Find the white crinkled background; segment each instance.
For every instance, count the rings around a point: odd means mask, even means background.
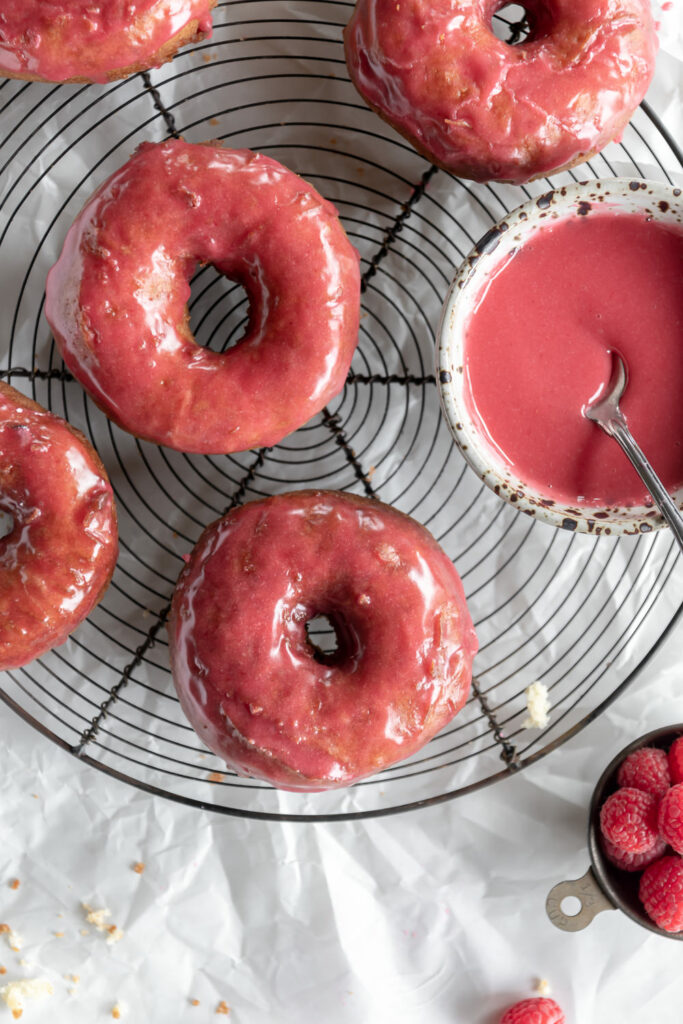
[[[584,830],[591,789],[605,764],[636,735],[683,719],[683,629],[680,625],[616,705],[562,748],[521,775],[450,803],[414,813],[359,823],[275,824],[245,821],[185,808],[128,788],[69,757],[0,705],[0,918],[24,938],[20,953],[0,934],[0,963],[7,971],[0,981],[41,976],[53,982],[54,997],[26,1006],[25,1021],[84,1024],[110,1020],[113,1006],[120,1003],[122,1020],[143,1024],[213,1021],[221,999],[230,1007],[229,1020],[243,1024],[496,1024],[505,1005],[531,994],[535,977],[547,977],[571,1024],[681,1024],[683,1000],[682,944],[649,934],[616,911],[600,915],[587,931],[571,935],[555,930],[544,914],[545,894],[556,881],[581,876],[588,865]],[[662,15],[662,45],[656,79],[648,98],[676,138],[681,138],[683,28],[677,3]],[[111,909],[111,920],[125,932],[113,946],[84,919],[80,901]],[[131,869],[138,860],[146,865],[141,875]],[[0,1022],[12,1016],[0,1006]]]

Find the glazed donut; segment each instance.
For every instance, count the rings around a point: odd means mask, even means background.
[[[491,27],[493,15],[506,4],[500,0],[359,0],[345,32],[345,52],[351,78],[366,102],[432,162],[457,175],[479,181],[500,180],[518,184],[583,163],[621,133],[646,92],[653,74],[657,43],[649,0],[526,0],[524,4],[531,34],[518,46],[497,40]]]
[[[312,417],[343,387],[358,337],[360,283],[358,255],[348,241],[333,206],[304,181],[272,159],[246,150],[236,151],[172,140],[159,144],[146,144],[92,196],[68,233],[60,259],[48,275],[45,312],[67,366],[111,419],[136,436],[187,452],[220,453],[273,445]],[[212,263],[218,271],[244,286],[250,301],[250,320],[245,336],[224,354],[198,347],[188,326],[189,281],[198,263]]]
[[[0,382],[0,510],[12,518],[12,529],[0,541],[0,670],[22,666],[62,642],[93,609],[108,586],[116,561],[118,548],[116,514],[111,486],[98,455],[82,434],[11,387]]]
[[[199,41],[211,34],[211,9],[217,0],[71,0],[2,0],[0,7],[0,75],[11,78],[52,82],[93,82],[102,83],[124,77],[170,60],[181,46]]]
[[[422,525],[379,501],[339,492],[302,491],[254,501],[228,514],[205,530],[179,579],[173,598],[169,629],[173,677],[181,705],[200,738],[238,773],[262,778],[283,789],[315,791],[347,785],[413,754],[454,717],[466,701],[471,684],[471,663],[478,645],[459,578],[450,560]],[[308,640],[306,622],[325,615],[336,630],[337,651],[321,655]]]

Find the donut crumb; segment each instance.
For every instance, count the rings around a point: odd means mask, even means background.
[[[229,1015],[230,1009],[225,1001],[220,1001],[215,1011],[217,1015]]]
[[[132,870],[136,873],[140,875],[145,871],[146,866],[144,862],[135,862],[132,866]]]
[[[14,1019],[18,1019],[23,1015],[24,1004],[26,1000],[41,998],[52,995],[54,991],[52,984],[44,979],[22,979],[6,984],[0,991],[0,995],[11,1012]]]
[[[541,729],[546,727],[549,723],[550,702],[548,694],[548,688],[543,683],[536,681],[529,685],[525,691],[528,715],[522,724],[524,729],[536,728]]]

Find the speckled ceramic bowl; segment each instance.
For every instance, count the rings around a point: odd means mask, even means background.
[[[593,792],[588,821],[588,849],[591,865],[583,878],[559,882],[549,893],[546,902],[546,913],[555,926],[563,931],[580,931],[587,927],[597,914],[605,910],[619,909],[636,923],[659,935],[679,942],[683,941],[683,932],[671,933],[662,930],[647,916],[638,894],[641,872],[626,872],[614,866],[603,853],[600,837],[600,809],[607,798],[618,789],[617,777],[618,769],[629,754],[642,747],[651,746],[666,750],[683,734],[683,723],[652,731],[621,750],[605,769]],[[567,896],[579,900],[580,908],[574,915],[563,912],[562,905]],[[669,848],[667,855],[674,853]]]
[[[654,506],[615,507],[575,506],[563,505],[519,480],[469,412],[465,398],[467,379],[464,369],[464,331],[473,307],[485,284],[512,250],[523,245],[528,238],[556,220],[589,214],[592,207],[624,213],[646,213],[656,221],[680,227],[683,223],[683,206],[680,189],[656,182],[616,178],[583,182],[555,190],[534,199],[514,211],[487,232],[461,266],[447,296],[437,337],[436,369],[443,411],[456,443],[473,469],[494,492],[523,512],[556,526],[593,534],[641,534],[666,525]],[[679,507],[683,508],[683,488],[673,495]]]

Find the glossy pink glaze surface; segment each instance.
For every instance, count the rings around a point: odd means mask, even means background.
[[[495,273],[483,289],[465,330],[466,401],[473,416],[520,480],[560,503],[587,506],[634,506],[652,503],[641,481],[616,442],[581,414],[583,408],[610,378],[612,348],[626,361],[629,379],[620,405],[631,431],[666,487],[672,492],[683,485],[683,289],[683,232],[648,220],[646,215],[601,213],[594,210],[583,216],[574,216],[538,230]]]
[[[182,707],[202,740],[238,772],[262,778],[281,788],[310,791],[344,786],[413,754],[449,721],[464,704],[470,688],[472,658],[478,646],[459,578],[450,560],[423,526],[388,506],[372,500],[338,492],[302,491],[250,503],[224,517],[205,530],[177,584],[169,627],[173,676]],[[317,615],[326,615],[337,629],[338,651],[325,662],[317,659],[307,638],[306,623]]]
[[[359,258],[343,231],[334,207],[298,176],[264,155],[172,140],[161,144],[146,144],[94,194],[70,229],[61,256],[47,278],[46,315],[67,365],[108,416],[135,435],[184,451],[219,453],[273,445],[311,418],[343,387],[358,337],[360,289]],[[188,326],[189,281],[198,263],[208,263],[247,290],[251,315],[245,336],[224,354],[197,346]]]
[[[58,82],[79,78],[103,83],[117,71],[137,67],[149,67],[160,50],[191,23],[197,22],[198,39],[211,34],[211,0],[2,0],[0,7],[0,72]]]
[[[525,4],[532,27],[531,37],[514,47],[495,38],[491,26],[493,14],[505,4],[496,0],[359,0],[345,33],[346,58],[352,80],[365,100],[428,158],[459,175],[481,181],[496,179],[520,183],[575,161],[601,148],[620,133],[648,88],[653,72],[657,44],[649,0],[529,0]]]
[[[13,518],[11,531],[0,540],[0,670],[22,666],[63,641],[98,603],[114,569],[118,548],[115,506],[111,487],[95,450],[67,424],[5,384],[0,383],[0,510]]]

